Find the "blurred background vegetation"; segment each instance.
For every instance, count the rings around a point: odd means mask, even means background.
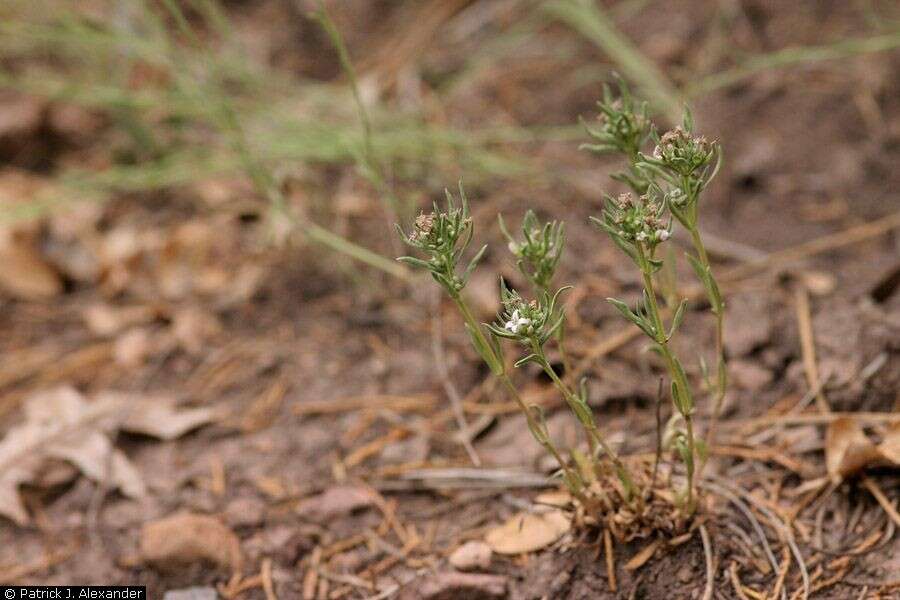
[[[889,3],[858,2],[867,30],[821,43],[751,53],[730,35],[730,27],[753,11],[735,2],[711,2],[703,17],[712,22],[713,34],[682,64],[665,75],[616,24],[622,21],[639,23],[648,14],[667,10],[650,0],[626,0],[609,4],[583,0],[530,0],[402,2],[386,11],[375,3],[286,0],[279,3],[229,2],[224,6],[217,0],[91,0],[86,2],[7,0],[0,9],[0,88],[43,99],[52,105],[87,108],[82,120],[94,123],[79,159],[55,160],[56,146],[14,156],[13,163],[49,175],[60,184],[23,203],[2,206],[3,220],[30,218],[75,201],[102,201],[116,194],[138,194],[200,183],[241,171],[253,183],[254,191],[238,209],[271,216],[277,233],[297,229],[312,240],[402,277],[404,271],[380,255],[391,253],[385,244],[371,251],[330,231],[329,199],[319,196],[330,167],[354,166],[386,208],[388,220],[408,218],[424,198],[463,177],[469,185],[538,182],[549,187],[565,177],[565,170],[547,166],[534,151],[535,144],[582,139],[581,127],[556,114],[518,116],[483,104],[492,100],[482,94],[469,96],[474,84],[506,68],[553,70],[553,87],[588,99],[615,69],[633,83],[659,114],[673,119],[683,105],[772,69],[895,49],[900,45],[900,21]],[[314,201],[295,202],[289,190],[293,181]],[[396,26],[401,29],[385,41],[374,34]],[[664,52],[672,40],[659,39],[654,52]],[[273,34],[267,19],[283,19]],[[352,32],[346,46],[342,30]]]

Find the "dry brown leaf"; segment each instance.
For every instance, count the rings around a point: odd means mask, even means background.
[[[534,504],[539,504],[553,506],[559,508],[565,508],[571,505],[573,500],[571,494],[564,490],[555,490],[541,493],[536,496],[534,500]]]
[[[503,525],[493,529],[486,535],[485,540],[495,553],[509,555],[531,552],[544,548],[555,542],[571,529],[571,520],[562,511],[552,510],[544,513],[520,513],[510,519]]]
[[[61,279],[57,272],[47,264],[32,241],[4,232],[9,235],[0,234],[0,263],[3,267],[0,271],[0,286],[17,298],[28,300],[40,300],[52,297],[62,292],[63,286]]]
[[[89,307],[84,311],[83,316],[88,329],[97,336],[108,337],[123,331],[127,328],[137,325],[142,325],[152,321],[156,316],[158,311],[151,306],[139,305],[121,307],[98,303]]]
[[[880,456],[878,449],[872,441],[867,437],[862,428],[856,420],[850,417],[841,417],[836,419],[830,424],[826,433],[825,446],[825,455],[827,472],[833,481],[838,482],[844,478],[857,472],[877,460]]]
[[[189,408],[177,408],[174,398],[163,396],[146,396],[115,392],[105,392],[97,395],[97,400],[119,404],[124,407],[124,415],[120,425],[120,429],[133,433],[137,433],[163,440],[175,439],[200,426],[211,422],[216,416],[215,411],[209,407]]]
[[[197,563],[206,561],[224,567],[229,567],[236,573],[241,571],[243,559],[238,538],[229,528],[213,517],[182,512],[145,524],[141,530],[140,549],[141,557],[144,562],[153,563],[164,567]]]
[[[300,516],[313,520],[327,520],[359,510],[374,505],[375,499],[371,492],[365,487],[349,485],[338,485],[330,488],[318,495],[303,500],[296,510]]]
[[[30,521],[18,494],[19,485],[33,480],[43,464],[52,459],[63,459],[73,464],[88,476],[95,479],[103,479],[109,470],[109,484],[134,497],[144,494],[143,482],[123,454],[115,452],[101,428],[102,421],[111,416],[116,407],[106,403],[86,404],[82,395],[68,386],[32,395],[25,403],[25,423],[10,430],[0,443],[0,514],[8,517],[21,525]]]
[[[62,460],[76,467],[79,472],[96,481],[104,481],[128,496],[137,498],[145,495],[145,486],[139,473],[123,453],[113,447],[109,434],[119,429],[143,433],[162,439],[170,439],[211,420],[211,412],[204,409],[176,411],[171,400],[110,393],[100,395],[90,403],[72,387],[61,387],[33,394],[24,403],[25,422],[11,429],[0,442],[0,514],[20,524],[28,524],[29,518],[19,496],[18,488],[21,484],[47,482],[41,475],[55,461]]]
[[[625,564],[624,569],[628,571],[635,571],[644,565],[655,553],[661,544],[660,540],[655,540],[646,546],[633,557]]]
[[[62,281],[59,275],[49,264],[39,250],[38,239],[40,232],[40,222],[32,220],[0,225],[0,263],[3,267],[0,271],[0,287],[17,298],[29,300],[41,300],[60,294],[63,289]],[[17,210],[26,208],[50,187],[45,179],[19,169],[2,169],[0,173],[0,212],[15,215]]]
[[[900,423],[896,423],[886,432],[882,442],[878,447],[879,452],[886,461],[896,466],[900,466]]]

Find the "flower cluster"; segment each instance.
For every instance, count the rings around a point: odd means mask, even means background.
[[[441,254],[454,252],[462,236],[471,230],[471,218],[468,214],[467,207],[453,208],[452,199],[448,197],[450,207],[447,212],[441,212],[436,205],[434,211],[426,214],[421,214],[415,219],[413,229],[409,235],[404,237],[408,244],[430,254]]]
[[[532,210],[528,210],[525,215],[522,227],[523,238],[520,242],[509,233],[501,216],[497,215],[501,230],[508,240],[509,244],[509,249],[516,258],[517,265],[521,273],[539,290],[547,291],[561,257],[565,240],[563,223],[554,221],[541,224]]]
[[[624,193],[615,198],[608,197],[604,212],[602,225],[610,234],[623,241],[632,245],[638,244],[651,248],[669,239],[671,232],[671,223],[666,222],[663,217],[665,213],[665,203],[658,200],[656,196],[646,195],[636,199],[631,193]]]
[[[486,246],[481,249],[470,262],[462,275],[457,275],[457,263],[471,241],[473,233],[472,222],[465,193],[460,185],[461,206],[456,206],[450,192],[446,191],[447,209],[442,212],[434,202],[433,212],[419,215],[414,222],[412,231],[407,235],[397,226],[401,238],[404,242],[428,255],[428,261],[406,255],[397,259],[416,268],[428,270],[436,280],[452,294],[457,294],[465,285],[470,275],[484,254]]]
[[[667,132],[659,139],[653,152],[653,158],[663,167],[686,178],[691,175],[698,169],[710,165],[716,153],[716,143],[708,141],[704,136],[694,136],[680,126]]]
[[[526,301],[517,291],[508,289],[505,283],[501,281],[501,301],[503,308],[495,322],[487,326],[490,331],[498,337],[519,341],[527,345],[535,343],[542,347],[561,325],[564,319],[564,315],[556,310],[556,305],[559,295],[568,288],[562,288],[553,295],[543,294],[540,300],[534,300]]]

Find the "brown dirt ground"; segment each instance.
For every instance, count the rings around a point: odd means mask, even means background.
[[[445,557],[464,540],[478,539],[535,495],[535,489],[396,490],[397,475],[418,467],[467,466],[433,361],[431,329],[432,296],[424,280],[408,288],[301,243],[271,249],[263,221],[204,209],[202,185],[150,195],[124,195],[85,218],[93,238],[66,238],[61,216],[40,225],[41,248],[51,259],[123,232],[147,232],[162,242],[142,242],[129,263],[100,280],[66,278],[63,292],[44,302],[0,296],[0,403],[7,428],[21,422],[20,402],[30,393],[63,383],[89,394],[110,389],[172,394],[192,405],[218,407],[226,416],[172,442],[121,433],[115,441],[142,473],[151,493],[144,501],[132,500],[80,477],[49,488],[23,488],[33,523],[25,528],[0,520],[0,578],[29,583],[147,584],[154,598],[166,590],[228,581],[229,572],[208,565],[164,570],[136,560],[142,524],[180,510],[216,515],[239,536],[247,579],[269,558],[277,598],[301,598],[314,554],[334,577],[319,597],[365,598],[376,593],[361,584],[413,581],[401,592],[414,598],[421,582],[450,569]],[[883,53],[762,73],[703,99],[694,107],[701,130],[723,142],[726,164],[705,201],[703,227],[726,243],[715,254],[720,271],[900,212],[900,55]],[[798,503],[797,486],[824,473],[822,425],[803,425],[768,431],[736,427],[735,420],[784,413],[806,393],[797,314],[797,288],[809,294],[820,371],[831,377],[824,393],[835,411],[892,412],[900,408],[900,235],[894,230],[823,252],[747,270],[728,285],[728,350],[734,381],[719,442],[726,448],[710,470],[784,516]],[[577,285],[568,302],[573,355],[582,359],[626,327],[603,299],[611,295],[633,300],[640,288],[632,269],[586,222],[596,212],[614,162],[583,155],[569,142],[530,144],[529,161],[555,176],[542,185],[506,180],[471,187],[480,242],[503,248],[492,217],[500,210],[514,222],[527,206],[566,221],[571,235],[558,281]],[[713,2],[688,0],[648,6],[620,23],[624,31],[677,81],[689,70],[727,65],[726,45],[757,53],[871,32],[856,4],[844,2],[734,2],[726,11]],[[560,26],[548,26],[536,37],[535,55],[512,55],[444,100],[443,112],[459,124],[569,124],[590,112],[598,90],[568,74],[604,61],[598,50]],[[506,577],[510,598],[701,598],[706,576],[700,537],[665,551],[632,574],[623,565],[652,539],[616,545],[617,592],[611,592],[599,537],[593,531],[529,556],[495,559],[489,571]],[[900,575],[900,540],[892,536],[858,557],[846,554],[877,530],[890,529],[887,518],[866,488],[851,480],[797,514],[794,529],[815,585],[836,578],[813,598],[900,598],[900,588],[879,588]],[[652,449],[657,366],[634,340],[590,363],[591,403],[612,440],[629,453]],[[281,3],[228,4],[237,22],[271,34],[268,51],[274,64],[328,80],[336,75],[337,64],[307,56],[329,55],[320,36],[294,37]],[[736,564],[744,585],[769,592],[778,575],[755,567],[735,527],[752,535],[751,524],[724,498],[712,492],[706,509],[717,564],[716,598],[737,598],[728,570]],[[108,134],[101,124],[95,142],[50,131],[45,124],[3,141],[3,165],[43,179],[47,170],[38,156],[67,161]],[[505,413],[486,420],[474,445],[486,466],[538,470],[545,466],[519,416]],[[367,507],[319,519],[303,511],[304,501],[343,481],[374,485],[407,533],[414,528],[422,542],[408,551],[379,508]],[[348,183],[371,211],[361,216],[331,216],[331,223],[358,241],[391,253],[373,192],[348,167],[322,169],[323,194],[336,194]],[[389,3],[353,3],[335,10],[354,56],[377,55],[401,16]],[[486,378],[450,305],[441,304],[446,364],[459,390],[468,394]],[[84,310],[99,305],[152,307],[153,316],[110,336],[99,335],[86,324]],[[508,257],[494,249],[473,283],[473,295],[485,321],[494,309],[494,274],[518,281]],[[451,75],[481,39],[447,47],[432,42],[415,63],[431,74]],[[699,305],[688,316],[678,345],[688,357],[711,344],[712,332]],[[549,398],[547,382],[528,369],[516,376],[534,398]],[[900,475],[885,468],[870,475],[896,503]],[[492,392],[468,403],[472,423],[504,397]],[[565,440],[575,431],[558,404],[549,415],[554,432]],[[780,564],[784,545],[770,525],[765,529]],[[792,567],[785,584],[791,594],[800,587],[800,572]],[[233,291],[240,273],[249,273],[246,293]],[[265,598],[264,589],[255,585],[238,597]],[[864,381],[859,372],[878,359],[882,365]],[[243,181],[227,181],[232,194],[248,193]],[[189,285],[179,287],[178,265],[187,265]],[[558,42],[574,52],[550,52]]]

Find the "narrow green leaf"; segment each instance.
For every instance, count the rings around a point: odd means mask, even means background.
[[[680,303],[675,312],[673,317],[673,321],[668,336],[670,340],[674,334],[678,329],[683,319],[685,308],[687,304],[687,300],[683,299]]]
[[[424,269],[431,270],[432,265],[426,261],[413,257],[407,256],[403,256],[396,259],[396,260],[414,267]]]
[[[464,282],[467,281],[471,274],[475,269],[483,257],[489,245],[484,245],[476,254],[472,259],[467,266],[465,270],[462,278]]]
[[[520,359],[514,363],[515,368],[519,368],[531,362],[538,362],[537,360],[539,357],[535,354],[532,353],[523,358]]]

